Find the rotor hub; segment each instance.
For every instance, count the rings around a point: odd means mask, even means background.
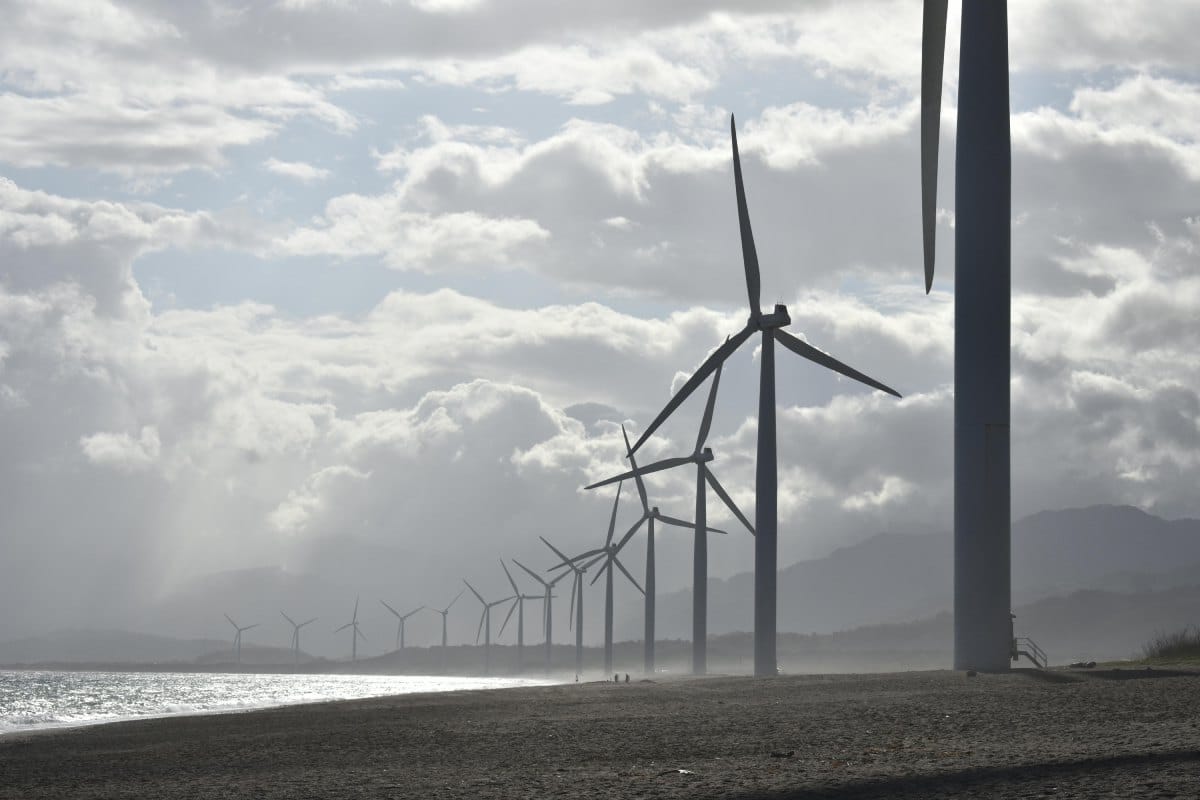
[[[760,315],[755,319],[751,320],[759,330],[765,330],[784,327],[792,323],[785,304],[775,304],[773,313]]]

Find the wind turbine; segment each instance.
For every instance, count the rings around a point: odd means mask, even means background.
[[[955,669],[1007,670],[1011,651],[1010,362],[1011,293],[1011,160],[1007,0],[962,3],[958,97],[955,199],[954,582]],[[941,105],[948,0],[924,0],[921,101],[922,217],[926,292],[931,289],[935,259],[936,193]]]
[[[590,485],[585,489],[592,489],[634,477],[638,478],[640,487],[641,476],[656,472],[690,464],[696,465],[696,508],[694,538],[693,581],[693,674],[706,673],[707,607],[707,539],[706,530],[707,496],[706,489],[709,484],[731,512],[753,536],[754,529],[709,468],[708,464],[714,457],[711,449],[705,446],[711,423],[723,365],[718,367],[714,373],[694,451],[688,456],[665,459]],[[648,577],[647,589],[651,585]]]
[[[240,659],[242,639],[242,632],[258,627],[258,623],[247,626],[240,626],[227,614],[224,615],[228,622],[234,627],[236,631],[233,643],[236,664],[240,666]]]
[[[573,616],[576,637],[575,670],[577,677],[582,674],[583,664],[583,577],[587,569],[579,566],[570,558],[543,537],[539,536],[543,543],[557,556],[562,559],[562,563],[550,568],[550,571],[565,566],[568,570],[552,580],[552,584],[567,574],[573,574],[571,601],[568,619],[570,628]],[[606,674],[611,668],[611,656],[610,654],[605,669]],[[611,643],[611,625],[610,623],[608,639]],[[611,646],[607,652],[611,653]]]
[[[744,189],[734,121],[731,115],[731,133],[735,183],[743,258],[750,312],[747,324],[708,356],[643,433],[631,450],[636,451],[672,413],[710,374],[755,333],[761,333],[760,376],[756,473],[755,568],[755,675],[776,675],[777,535],[777,459],[774,346],[777,342],[801,357],[872,387],[900,397],[896,391],[837,360],[783,330],[791,321],[785,305],[776,303],[773,313],[763,314],[760,307],[761,300],[760,275]]]
[[[573,569],[577,569],[577,582],[581,580],[579,575],[594,564],[603,560],[601,571],[596,574],[591,583],[595,583],[602,573],[606,575],[606,582],[604,636],[604,674],[609,674],[612,670],[613,646],[613,566],[615,565],[643,596],[647,593],[619,560],[617,554],[629,537],[623,539],[620,546],[614,543],[615,524],[622,484],[618,484],[618,491],[615,498],[604,547],[594,549],[574,557],[566,562]],[[581,568],[575,563],[589,558],[593,559]],[[580,583],[579,599],[582,604],[582,584]]]
[[[572,573],[567,571],[548,581],[543,578],[514,558],[514,563],[542,585],[544,590],[543,624],[545,639],[545,669],[548,675],[552,666],[552,609],[553,587],[563,578]],[[575,590],[573,585],[573,596]]]
[[[298,663],[298,658],[300,650],[299,633],[301,628],[316,621],[317,618],[310,619],[302,623],[297,623],[285,613],[281,609],[280,613],[293,627],[293,632],[290,644],[290,647],[293,653],[294,663]]]
[[[405,625],[407,619],[420,611],[425,609],[425,606],[421,606],[406,614],[401,614],[384,601],[380,601],[398,620],[398,625],[396,639],[396,650],[402,650],[405,646]]]
[[[503,560],[501,559],[501,565],[514,592],[515,599],[512,607],[507,615],[498,635],[502,635],[503,631],[512,615],[514,608],[517,612],[518,620],[517,658],[518,672],[523,666],[524,628],[524,611],[523,607],[526,600],[544,600],[544,596],[523,594],[520,590]],[[543,609],[544,614],[548,606]]]
[[[442,616],[442,637],[441,646],[444,654],[448,642],[447,629],[447,624],[448,614],[450,609],[467,589],[462,589],[444,609],[431,609]]]
[[[333,631],[336,633],[348,628],[353,628],[352,639],[352,662],[357,660],[357,642],[360,637],[366,642],[366,637],[361,633],[357,619],[357,614],[359,603],[359,598],[357,595],[351,622],[341,626]]]
[[[485,674],[490,674],[490,655],[491,635],[490,616],[492,608],[503,604],[515,598],[507,597],[490,603],[464,579],[464,583],[482,604],[483,608],[480,620],[480,625],[477,631],[476,644],[478,644],[480,632],[484,630],[485,662]]]

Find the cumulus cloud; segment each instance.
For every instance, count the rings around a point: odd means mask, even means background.
[[[264,163],[264,167],[269,171],[275,174],[295,179],[305,183],[316,182],[327,178],[332,174],[329,169],[317,167],[306,162],[288,161],[282,161],[271,157]]]

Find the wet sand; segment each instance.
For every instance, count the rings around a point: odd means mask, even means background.
[[[339,702],[241,713],[128,722],[0,739],[0,798],[679,798],[1200,797],[1200,673],[1158,668],[990,675],[932,672],[845,676],[679,679],[650,683],[569,685]]]

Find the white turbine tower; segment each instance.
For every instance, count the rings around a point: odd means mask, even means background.
[[[318,618],[313,618],[301,623],[296,623],[294,620],[281,610],[281,614],[293,628],[292,636],[289,647],[292,651],[294,664],[297,664],[300,651],[300,629],[316,621]]]
[[[1007,12],[1007,0],[962,3],[958,99],[955,193],[954,585],[955,667],[959,669],[1007,670],[1011,652],[1010,349],[1011,325],[1011,159]],[[924,0],[921,105],[922,210],[926,291],[930,290],[934,273],[938,150],[948,0]]]
[[[730,511],[753,535],[755,530],[707,465],[714,459],[711,449],[705,446],[711,423],[722,369],[719,365],[714,374],[694,451],[688,456],[665,459],[590,485],[586,489],[596,488],[637,476],[639,483],[641,476],[672,468],[694,464],[696,468],[696,511],[694,533],[693,583],[693,674],[706,674],[707,604],[707,530],[707,496],[706,487],[710,485]]]
[[[351,641],[352,639],[351,656],[352,662],[357,661],[357,642],[359,638],[366,642],[366,636],[360,632],[357,618],[357,614],[359,603],[359,597],[356,596],[356,600],[353,613],[352,620],[334,630],[334,634],[348,628],[352,628]]]
[[[403,650],[405,647],[405,628],[407,619],[426,608],[425,606],[421,606],[411,611],[407,614],[402,614],[396,610],[384,601],[380,600],[381,604],[398,619],[398,624],[396,638],[396,650]]]
[[[544,589],[543,630],[545,641],[545,668],[547,675],[551,671],[552,665],[553,618],[552,611],[553,588],[557,583],[572,572],[564,572],[548,581],[514,558],[514,563],[540,584]]]
[[[233,641],[233,648],[236,664],[240,666],[242,635],[246,631],[258,627],[258,623],[247,626],[239,626],[228,614],[224,614],[225,618],[234,628],[236,632]]]
[[[835,359],[783,330],[791,321],[785,305],[776,303],[773,313],[764,314],[761,309],[760,274],[744,189],[734,121],[731,115],[731,133],[736,196],[750,315],[746,325],[708,356],[643,433],[632,448],[635,452],[692,392],[722,363],[755,333],[761,335],[759,406],[757,433],[755,548],[755,674],[763,676],[776,674],[777,596],[777,460],[774,346],[777,342],[801,357],[872,387],[900,397],[896,391]]]

